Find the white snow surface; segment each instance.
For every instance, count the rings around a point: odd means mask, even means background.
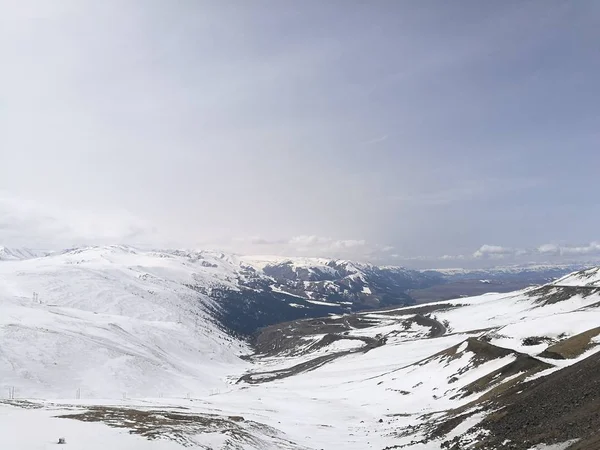
[[[118,429],[101,422],[89,423],[55,416],[85,412],[90,408],[113,407],[227,418],[241,416],[240,435],[219,427],[192,432],[185,444],[207,449],[327,449],[362,450],[407,445],[414,449],[440,449],[441,440],[409,444],[424,437],[418,426],[442,416],[444,411],[466,405],[486,392],[462,395],[462,388],[516,360],[514,354],[484,361],[468,349],[467,338],[488,335],[492,344],[536,356],[548,345],[524,346],[523,339],[530,336],[567,337],[598,326],[600,296],[578,294],[554,304],[542,304],[527,291],[505,294],[490,294],[427,305],[441,307],[428,314],[447,328],[443,336],[429,338],[430,327],[421,324],[401,325],[401,320],[415,318],[414,308],[395,308],[396,318],[390,317],[390,311],[361,314],[373,326],[351,329],[346,340],[339,340],[313,354],[273,357],[248,361],[239,357],[250,352],[247,344],[224,333],[212,316],[213,300],[190,286],[235,288],[240,266],[250,261],[218,253],[140,251],[126,246],[82,249],[41,257],[0,261],[0,386],[6,394],[14,388],[16,399],[32,403],[0,402],[0,426],[4,447],[16,450],[55,448],[58,437],[65,437],[69,449],[173,450],[185,447],[168,433],[152,441],[128,431],[127,424]],[[311,370],[260,384],[237,382],[244,373],[279,370],[335,353],[345,354]],[[557,286],[594,286],[596,273],[571,275],[556,282]],[[449,437],[462,436],[484,416],[480,413],[454,428]],[[363,342],[352,338],[386,338],[386,344],[362,353]],[[306,341],[307,346],[325,336],[316,334]],[[545,361],[562,367],[575,361]],[[39,409],[21,407],[33,404]]]
[[[219,328],[207,308],[212,305],[209,298],[187,287],[183,283],[193,284],[199,277],[206,277],[205,283],[224,281],[210,279],[199,269],[207,269],[182,258],[154,253],[142,253],[122,246],[69,252],[51,257],[0,262],[0,373],[3,387],[14,387],[21,397],[71,397],[78,388],[87,397],[116,397],[124,394],[137,396],[182,395],[191,391],[206,392],[224,385],[222,379],[235,367],[243,368],[245,364],[237,356],[249,350],[244,343],[232,338]],[[38,293],[39,300],[34,299],[33,292]]]
[[[553,284],[561,286],[573,286],[596,287],[600,287],[600,267],[595,267],[583,271],[570,274],[558,280]]]
[[[47,252],[25,248],[11,248],[0,246],[0,261],[13,260],[19,260],[30,259],[45,256],[51,252]]]

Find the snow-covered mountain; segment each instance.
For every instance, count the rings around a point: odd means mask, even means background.
[[[291,320],[393,306],[408,305],[421,301],[451,298],[493,291],[503,292],[550,281],[569,272],[566,267],[517,268],[480,271],[420,271],[388,266],[378,266],[350,261],[314,258],[249,257],[209,251],[156,250],[151,251],[122,246],[73,248],[62,252],[44,253],[27,250],[5,249],[3,267],[7,272],[30,271],[34,277],[37,265],[62,267],[66,264],[78,264],[82,269],[93,266],[94,270],[112,272],[119,264],[142,270],[147,264],[150,268],[170,260],[173,271],[164,275],[166,280],[184,285],[198,294],[213,300],[212,306],[215,317],[230,331],[247,336],[264,326]],[[152,285],[151,274],[146,277],[145,284]],[[37,293],[43,298],[47,294],[41,289]],[[489,285],[482,285],[480,280],[485,280]],[[131,271],[124,271],[128,275],[134,275]],[[179,268],[184,275],[178,274]]]
[[[2,383],[29,397],[40,393],[67,396],[78,390],[89,396],[99,397],[120,394],[154,396],[189,392],[202,379],[205,391],[222,388],[220,366],[245,365],[239,356],[250,351],[243,341],[232,336],[231,332],[251,334],[260,326],[303,317],[314,317],[361,308],[361,301],[375,307],[386,303],[386,292],[396,283],[416,286],[434,277],[422,277],[416,272],[400,270],[384,272],[373,266],[323,260],[285,261],[265,263],[216,252],[144,251],[124,246],[109,246],[74,249],[48,254],[12,250],[5,253],[15,256],[0,262],[0,373],[7,373]],[[398,302],[407,301],[402,288],[390,293]],[[64,378],[66,368],[72,374]],[[291,267],[291,273],[281,273]]]
[[[201,276],[192,264],[183,264],[178,259],[159,254],[140,253],[125,246],[74,250],[46,257],[0,262],[0,371],[3,385],[14,387],[26,396],[46,395],[69,396],[79,389],[88,396],[105,396],[125,393],[133,395],[157,396],[162,393],[184,392],[201,380],[207,389],[220,386],[218,379],[219,367],[241,362],[237,356],[248,350],[244,343],[228,335],[213,314],[217,306],[211,298],[188,286],[198,281]],[[214,280],[210,277],[201,281],[208,287]]]
[[[244,257],[217,252],[197,251],[150,251],[121,246],[70,249],[66,251],[46,254],[6,249],[1,269],[8,274],[20,273],[36,278],[38,270],[46,271],[52,269],[71,278],[73,273],[63,269],[76,266],[79,273],[93,272],[98,275],[104,271],[109,278],[117,270],[125,283],[137,286],[135,296],[141,291],[150,292],[156,282],[165,282],[179,290],[183,288],[202,298],[212,299],[211,308],[216,318],[228,329],[242,335],[250,335],[261,327],[280,322],[298,319],[386,306],[411,304],[413,299],[406,293],[408,289],[423,288],[444,282],[442,275],[390,267],[380,267],[352,262],[314,258],[270,258]],[[30,286],[20,293],[30,298],[35,290],[42,299],[54,294],[47,286]],[[156,273],[152,270],[168,265],[169,271]],[[133,282],[124,280],[141,276]]]
[[[595,267],[589,269],[574,273],[568,275],[556,281],[554,284],[562,286],[573,286],[592,287],[596,287],[600,288],[600,267]]]
[[[600,289],[597,268],[572,274],[551,283],[507,294],[494,293],[422,305],[333,314],[268,326],[248,342],[234,336],[226,325],[228,302],[243,301],[250,316],[267,300],[312,305],[312,295],[326,295],[332,285],[344,299],[356,294],[379,295],[399,276],[410,277],[413,272],[365,265],[327,260],[261,260],[207,252],[157,252],[116,246],[73,250],[44,257],[0,262],[0,386],[9,398],[0,402],[0,426],[6,447],[18,450],[43,447],[63,435],[73,449],[175,449],[190,447],[209,449],[506,449],[529,450],[539,448],[592,449],[600,419],[596,413],[600,404]],[[15,433],[10,430],[26,427],[36,433]]]
[[[432,272],[438,274],[442,274],[448,281],[457,281],[479,279],[488,279],[503,282],[509,282],[518,280],[544,282],[543,284],[553,281],[563,276],[587,268],[590,264],[573,263],[571,264],[529,264],[505,266],[498,266],[489,268],[469,269],[460,268],[454,269],[437,269]]]
[[[44,256],[48,254],[47,252],[25,248],[11,248],[0,246],[0,261],[13,260],[22,260],[34,258]]]
[[[600,358],[589,360],[600,348],[600,288],[586,285],[598,268],[566,277],[548,285],[508,294],[493,294],[425,305],[317,319],[268,328],[258,337],[252,370],[241,378],[241,383],[252,385],[244,398],[249,404],[256,395],[268,409],[277,408],[278,414],[296,425],[294,411],[311,411],[302,418],[306,427],[318,430],[318,437],[298,440],[315,448],[434,449],[505,448],[529,450],[544,444],[564,444],[553,448],[565,449],[576,441],[586,442],[592,438],[600,422],[595,412],[600,400],[597,389],[600,378]],[[585,369],[586,381],[579,386],[569,385],[565,370],[572,376]],[[525,408],[520,399],[530,388],[537,401]],[[287,408],[279,402],[281,397],[295,400],[293,408]],[[493,413],[504,408],[514,411],[510,417]],[[590,445],[575,448],[587,449],[598,448]],[[564,396],[564,403],[553,400]]]

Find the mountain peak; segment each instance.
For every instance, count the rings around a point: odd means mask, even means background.
[[[4,246],[0,246],[0,260],[22,260],[35,258],[47,255],[47,252],[42,251],[29,249],[30,248],[11,248]]]

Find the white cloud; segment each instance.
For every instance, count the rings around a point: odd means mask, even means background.
[[[331,237],[315,235],[297,235],[292,237],[282,238],[267,238],[259,236],[225,238],[218,241],[196,243],[195,247],[205,249],[214,249],[241,254],[317,257],[334,258],[376,262],[388,261],[395,256],[390,254],[394,248],[390,246],[374,244],[362,239],[336,239]]]
[[[568,255],[585,255],[600,254],[600,243],[596,242],[593,242],[586,246],[576,247],[561,247],[561,254]]]
[[[334,252],[347,250],[354,251],[361,248],[364,249],[368,246],[366,240],[352,239],[342,240],[312,235],[302,235],[300,236],[295,236],[289,239],[288,243],[291,248],[299,252],[309,252],[313,251],[321,253],[322,252]]]
[[[288,243],[293,246],[297,246],[301,248],[308,247],[322,246],[331,242],[331,239],[329,238],[320,237],[315,235],[302,235],[298,236],[295,236],[289,239]]]
[[[458,255],[443,255],[438,258],[439,260],[444,261],[459,260],[463,260],[465,259],[465,255],[460,254]]]
[[[444,264],[486,265],[498,260],[520,262],[530,261],[547,262],[585,260],[589,261],[600,255],[600,241],[593,241],[585,245],[573,245],[548,243],[527,249],[497,245],[485,244],[469,255],[439,252],[439,256],[421,256],[403,255],[392,246],[373,243],[361,238],[340,239],[313,234],[288,237],[266,237],[257,235],[240,238],[224,238],[219,241],[206,241],[197,248],[210,248],[246,254],[268,254],[286,256],[326,257],[347,259],[386,264],[392,263],[414,265],[418,263],[424,267],[433,267]],[[44,249],[56,249],[80,245],[126,244],[159,247],[189,247],[189,242],[177,242],[166,240],[147,222],[129,213],[117,210],[111,211],[100,210],[90,211],[60,208],[47,204],[39,204],[0,191],[0,245]]]
[[[3,169],[0,186],[42,203],[57,201],[66,208],[81,207],[92,211],[23,222],[7,217],[15,234],[0,235],[13,238],[41,230],[40,240],[121,239],[146,233],[148,226],[134,217],[146,217],[165,234],[185,243],[220,241],[230,245],[232,236],[254,236],[235,245],[260,252],[300,251],[304,254],[339,254],[362,258],[386,251],[361,237],[403,249],[391,252],[409,257],[461,253],[482,244],[481,232],[464,233],[464,221],[499,242],[544,242],[560,231],[590,241],[599,212],[585,207],[594,201],[596,146],[594,120],[581,120],[567,108],[547,108],[539,102],[538,67],[516,67],[515,79],[479,77],[501,69],[510,77],[514,60],[533,60],[552,49],[568,54],[568,48],[553,49],[554,33],[540,32],[540,27],[580,30],[571,37],[586,42],[597,29],[585,7],[571,16],[538,5],[476,12],[460,34],[453,32],[454,23],[440,23],[439,33],[430,34],[431,26],[455,6],[422,9],[416,2],[389,2],[389,8],[370,8],[348,1],[347,15],[380,27],[356,27],[353,19],[339,24],[336,8],[316,8],[302,1],[291,15],[283,2],[263,2],[273,20],[264,21],[265,11],[251,2],[239,2],[235,9],[222,2],[162,2],[0,1],[0,52],[1,58],[0,159]],[[576,94],[581,115],[596,110],[590,94],[598,83],[590,47],[562,71],[549,71],[547,83],[560,90],[555,98]],[[556,205],[557,198],[569,198],[573,212],[582,207],[591,215],[577,224]],[[561,157],[565,143],[575,141],[584,165]],[[531,117],[528,133],[504,133],[524,117]],[[401,14],[412,26],[400,29],[386,17]],[[567,73],[577,76],[583,87],[574,93]],[[560,129],[548,130],[545,113],[561,123]],[[546,217],[553,214],[540,234],[535,218]],[[385,49],[393,41],[395,51],[363,52],[364,48]],[[300,238],[291,244],[288,237],[307,234]],[[299,31],[282,35],[281,28]],[[534,164],[544,155],[544,167]],[[506,28],[519,32],[506,37]],[[112,207],[117,213],[102,213]]]
[[[17,198],[6,193],[0,193],[0,244],[17,247],[29,247],[51,249],[61,248],[76,245],[97,245],[119,243],[125,243],[151,245],[161,245],[155,229],[140,219],[124,211],[89,211],[60,209],[47,204],[42,205],[21,198]]]
[[[350,248],[365,247],[367,244],[365,240],[355,240],[349,239],[351,240],[334,240],[332,243],[332,247],[335,248]]]
[[[555,244],[545,244],[538,247],[537,250],[540,254],[550,255],[571,256],[598,255],[600,255],[600,242],[595,241],[583,246],[562,246]]]
[[[552,244],[543,244],[538,247],[537,250],[540,254],[549,255],[559,255],[560,253],[560,248],[558,245]]]
[[[241,237],[233,238],[231,241],[242,245],[247,244],[259,246],[268,246],[279,245],[287,243],[287,239],[270,239],[259,236],[251,236],[249,237]]]
[[[496,245],[483,244],[477,251],[473,253],[473,258],[502,258],[508,255],[514,255],[516,251],[510,248]]]

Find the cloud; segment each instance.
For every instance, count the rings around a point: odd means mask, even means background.
[[[295,236],[289,239],[288,243],[293,246],[306,247],[311,247],[320,246],[331,242],[331,238],[325,238],[314,235],[301,235],[299,236]]]
[[[508,255],[513,255],[517,252],[515,250],[510,248],[496,245],[492,245],[484,244],[478,250],[473,253],[473,258],[491,258],[498,259],[503,258]]]
[[[388,245],[382,245],[371,243],[364,239],[336,239],[331,237],[307,234],[275,239],[258,236],[227,238],[212,242],[208,241],[197,243],[195,247],[203,249],[211,249],[248,255],[253,254],[287,256],[317,257],[347,259],[351,260],[377,262],[388,261],[394,256],[389,254],[394,248]]]
[[[478,260],[510,260],[516,263],[523,262],[555,262],[559,261],[570,262],[580,260],[584,257],[589,257],[600,256],[600,242],[594,241],[586,245],[560,245],[552,243],[543,244],[533,248],[518,248],[496,245],[484,244],[469,257],[462,255],[444,255],[438,258],[429,258],[430,261],[441,260],[439,261],[464,260],[467,262],[470,260],[474,262]]]
[[[544,244],[538,247],[537,250],[540,254],[546,255],[563,256],[573,256],[596,255],[600,255],[600,242],[595,241],[583,246],[562,246],[555,244]]]
[[[123,211],[88,211],[57,208],[47,204],[41,205],[26,199],[14,197],[5,192],[0,192],[0,244],[15,247],[29,247],[49,249],[55,249],[78,245],[100,245],[116,243],[146,245],[159,245],[163,243],[158,236],[156,229],[146,222]]]
[[[545,257],[555,257],[559,256],[568,257],[600,255],[600,242],[595,241],[583,246],[567,245],[561,245],[550,243],[539,245],[538,247],[531,249],[513,248],[494,245],[482,245],[473,255],[474,258],[484,258],[488,257],[493,258],[513,257],[517,258],[526,256],[535,258],[540,256]]]
[[[384,264],[389,263],[428,266],[435,267],[439,264],[466,264],[471,266],[479,264],[489,264],[503,259],[503,264],[525,262],[557,262],[557,258],[561,258],[566,261],[572,261],[585,256],[600,256],[600,242],[594,241],[587,245],[578,246],[570,245],[544,244],[534,248],[524,248],[487,244],[481,245],[477,250],[470,254],[447,254],[422,256],[402,255],[395,246],[374,244],[362,239],[338,239],[315,235],[299,235],[288,238],[268,239],[260,237],[238,238],[233,240],[234,245],[226,248],[237,252],[264,253],[286,256],[327,257],[361,260]]]
[[[545,255],[559,255],[560,253],[560,248],[558,245],[552,244],[542,244],[544,245],[540,245],[537,249],[538,253]]]
[[[343,240],[317,236],[313,235],[303,235],[299,236],[295,236],[289,239],[288,244],[298,252],[308,252],[312,251],[321,252],[334,252],[348,250],[354,250],[367,247],[367,241],[360,239],[351,239]]]
[[[443,255],[438,258],[439,260],[444,261],[460,260],[464,260],[466,258],[465,255],[460,254],[458,255]]]
[[[372,145],[384,142],[388,140],[389,139],[389,135],[381,135],[383,136],[375,137],[373,138],[363,142],[361,142],[361,145]]]
[[[3,169],[0,186],[39,203],[58,202],[63,205],[46,212],[13,212],[2,219],[0,237],[22,242],[29,238],[43,243],[147,239],[155,224],[162,233],[189,246],[200,241],[246,251],[367,258],[428,255],[448,255],[475,251],[486,240],[532,246],[551,240],[561,232],[585,242],[594,239],[600,212],[595,210],[598,158],[596,129],[598,72],[593,46],[585,45],[599,33],[592,4],[551,8],[541,2],[486,2],[487,7],[471,8],[440,1],[436,7],[423,7],[420,2],[388,2],[375,9],[362,2],[344,2],[344,20],[339,20],[338,2],[297,2],[292,15],[286,2],[237,2],[235,9],[222,2],[160,2],[0,1],[0,56],[3,64],[0,73],[0,159]],[[564,155],[565,144],[577,149],[570,158]],[[394,17],[403,17],[407,26],[398,27]],[[399,249],[391,252],[378,246],[390,244]],[[564,35],[572,45],[556,45]],[[587,220],[572,220],[584,210]],[[591,251],[573,247],[572,254]],[[251,236],[234,242],[232,236]]]
[[[268,239],[263,237],[257,236],[253,236],[249,237],[243,237],[233,238],[232,241],[242,244],[248,244],[260,246],[269,246],[285,244],[288,241],[285,239]]]
[[[561,247],[561,254],[566,255],[593,255],[600,254],[600,243],[596,242],[593,242],[588,245],[580,247]]]

